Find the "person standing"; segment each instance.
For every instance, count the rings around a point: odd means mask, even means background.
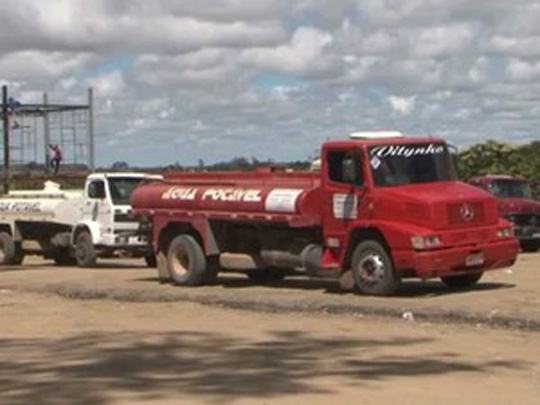
[[[53,169],[53,173],[56,174],[58,173],[62,159],[63,159],[61,147],[59,145],[55,144],[50,144],[49,147],[51,155],[50,160],[50,165]]]

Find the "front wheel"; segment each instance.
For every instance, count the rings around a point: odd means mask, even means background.
[[[475,273],[471,273],[454,276],[441,277],[442,282],[447,286],[453,288],[465,288],[474,286],[478,282],[482,276],[484,272],[479,272]]]
[[[540,249],[540,241],[536,240],[526,240],[524,241],[520,241],[520,245],[523,252],[527,252],[527,253],[531,252],[535,252]]]
[[[97,257],[92,240],[91,234],[85,230],[80,232],[79,232],[76,238],[75,249],[75,255],[76,261],[78,266],[83,267],[91,267],[95,266]]]
[[[394,294],[399,288],[401,284],[401,277],[395,272],[392,260],[384,247],[378,242],[374,240],[368,240],[358,244],[354,251],[351,262],[353,275],[357,289],[362,293],[370,295],[386,296]]]

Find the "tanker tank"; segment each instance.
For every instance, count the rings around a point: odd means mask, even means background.
[[[258,170],[254,172],[241,172],[187,173],[168,175],[162,181],[152,182],[138,187],[131,196],[131,203],[133,210],[140,213],[151,208],[152,211],[182,211],[224,215],[233,217],[244,214],[268,217],[272,219],[279,215],[301,217],[315,223],[320,222],[320,197],[320,176],[315,173],[300,173],[274,172],[266,170]]]
[[[59,184],[51,181],[47,181],[43,190],[30,190],[10,191],[8,195],[0,196],[0,221],[12,221],[51,222],[69,225],[73,223],[80,213],[82,201],[83,190],[61,190]]]

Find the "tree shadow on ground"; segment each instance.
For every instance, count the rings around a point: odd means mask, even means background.
[[[125,333],[95,333],[60,339],[0,339],[0,402],[4,405],[18,405],[38,403],[42,405],[64,404],[83,405],[108,404],[122,396],[148,402],[164,399],[178,399],[179,403],[186,397],[211,398],[219,403],[236,398],[277,398],[296,394],[337,393],[340,388],[333,383],[332,388],[321,386],[320,379],[325,377],[340,378],[344,384],[362,385],[375,381],[385,381],[396,377],[445,375],[455,373],[491,373],[498,369],[518,369],[526,366],[516,361],[473,362],[454,353],[434,353],[425,348],[433,339],[400,336],[384,339],[350,339],[337,336],[322,338],[298,331],[272,332],[264,339],[252,340],[214,333],[196,333],[188,332],[149,334]],[[411,347],[410,353],[420,350],[422,354],[389,357],[387,353],[392,348]]]

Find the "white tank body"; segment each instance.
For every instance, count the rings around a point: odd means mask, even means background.
[[[0,198],[0,221],[21,221],[44,222],[52,222],[69,225],[75,223],[81,214],[83,195],[83,190],[61,190],[58,184],[53,182],[47,181],[43,190],[30,190],[12,191],[7,195]]]

